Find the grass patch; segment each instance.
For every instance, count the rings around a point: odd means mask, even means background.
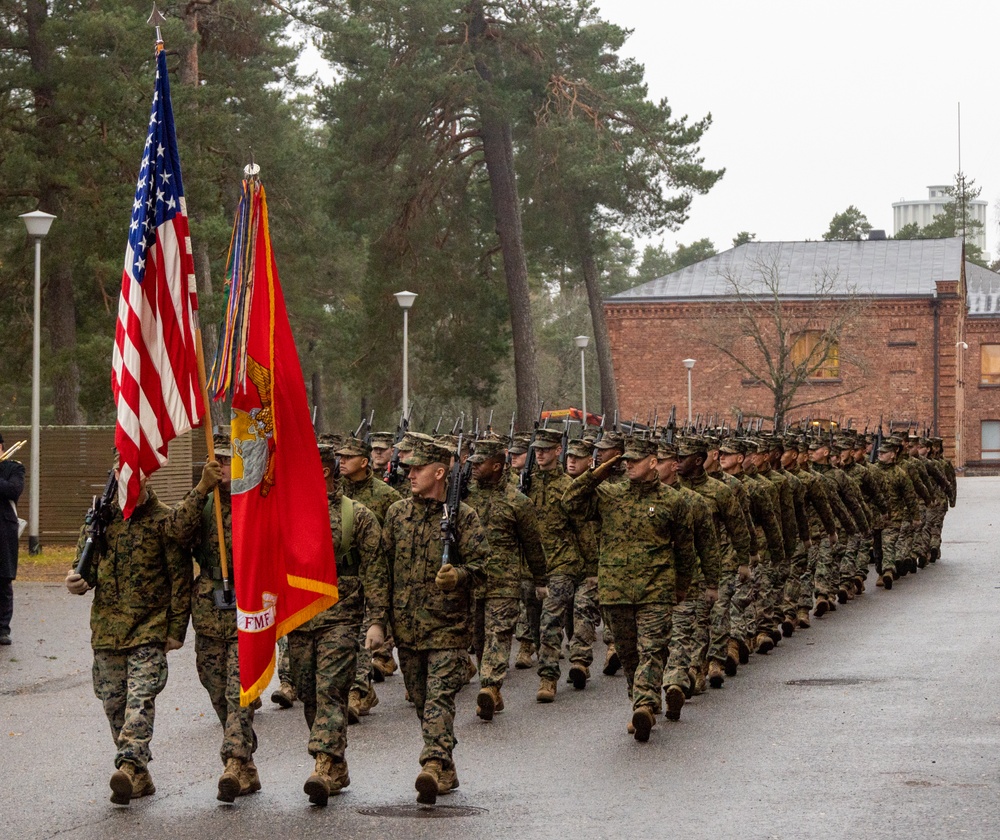
[[[76,546],[62,546],[44,547],[40,554],[30,555],[22,545],[19,555],[18,572],[18,581],[41,581],[46,582],[63,581],[68,570],[76,561]]]

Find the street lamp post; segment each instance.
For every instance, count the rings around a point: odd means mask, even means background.
[[[574,338],[575,346],[580,349],[581,369],[582,414],[583,416],[583,429],[586,430],[587,420],[586,390],[585,367],[585,351],[589,344],[589,337],[585,335],[579,335]]]
[[[691,357],[682,361],[687,371],[687,423],[689,427],[692,425],[692,370],[696,360]]]
[[[409,413],[408,392],[408,312],[418,295],[407,290],[393,294],[403,311],[403,357],[402,380],[402,413],[405,418]]]
[[[38,554],[41,550],[39,535],[40,408],[40,328],[41,318],[40,303],[41,241],[47,234],[56,216],[37,210],[20,215],[35,246],[34,279],[33,334],[31,434],[30,445],[29,533],[28,540],[29,554]]]

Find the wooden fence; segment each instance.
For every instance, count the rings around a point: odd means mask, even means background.
[[[82,427],[50,426],[40,428],[39,538],[41,545],[75,544],[93,497],[103,491],[113,459],[114,427]],[[180,500],[193,486],[195,466],[204,462],[205,450],[204,432],[199,429],[175,439],[168,447],[168,464],[151,477],[149,484],[163,503],[172,504]],[[8,427],[1,428],[7,448],[20,440],[28,441],[15,456],[26,468],[25,487],[17,505],[19,516],[30,521],[30,427]],[[21,541],[26,545],[29,532],[26,528]]]

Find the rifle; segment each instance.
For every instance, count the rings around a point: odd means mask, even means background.
[[[386,470],[384,477],[385,482],[391,486],[395,486],[401,483],[403,476],[400,466],[400,455],[398,446],[409,429],[409,416],[401,414],[400,420],[397,427],[393,442],[393,452]],[[412,403],[409,410],[412,414]]]
[[[439,415],[439,420],[435,426],[432,433],[435,437],[439,434],[439,430],[442,422],[443,422],[443,414]]]
[[[357,439],[363,439],[366,444],[370,441],[373,420],[374,418],[374,410],[372,410],[370,416],[366,418],[363,415],[360,423],[353,436]],[[364,429],[364,434],[362,437],[362,432]]]
[[[114,515],[113,501],[118,491],[117,479],[113,470],[109,470],[107,482],[102,495],[93,497],[92,504],[85,517],[87,538],[75,568],[75,573],[86,579],[92,576],[95,553],[99,555],[106,551],[105,533]]]
[[[878,451],[882,444],[883,440],[883,419],[880,414],[879,425],[872,446],[872,450],[869,457],[869,462],[873,464],[877,463],[878,459]]]
[[[593,449],[592,458],[592,468],[596,468],[598,456],[598,448],[596,444],[601,441],[605,433],[606,414],[601,415],[601,421]]]
[[[564,426],[561,443],[562,450],[560,457],[560,464],[565,470],[569,437],[569,421],[567,420]]]
[[[491,409],[488,418],[486,429],[486,435],[493,435],[492,422],[494,411],[495,410]]]
[[[531,484],[531,475],[535,465],[535,450],[533,446],[539,429],[542,423],[542,416],[544,408],[544,400],[539,408],[539,415],[534,424],[534,428],[529,445],[525,462],[520,474],[518,488],[522,494],[527,495],[530,490]]]
[[[676,434],[676,404],[672,405],[672,406],[664,437],[665,441],[669,444],[673,444]]]
[[[508,437],[507,450],[505,462],[508,467],[511,465],[512,456],[509,447],[513,445],[514,434],[515,428],[516,410],[512,412],[512,413]]]
[[[441,525],[444,543],[442,555],[442,566],[451,563],[451,550],[457,539],[457,519],[462,496],[463,471],[460,456],[463,439],[463,433],[459,432],[457,449],[451,470],[444,507]]]

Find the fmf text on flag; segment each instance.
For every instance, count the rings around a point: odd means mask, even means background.
[[[112,389],[117,411],[115,442],[120,456],[119,499],[124,517],[129,518],[140,495],[140,482],[166,463],[168,441],[198,425],[205,410],[199,385],[195,338],[197,303],[192,252],[171,105],[165,53],[159,48],[156,57],[156,80],[146,140],[135,193],[123,274],[112,366]]]
[[[229,395],[232,409],[232,536],[242,705],[252,703],[269,683],[275,665],[275,641],[337,602],[337,577],[325,481],[309,410],[304,381],[285,306],[269,234],[265,189],[254,176],[244,182],[228,260],[226,314],[209,387],[215,399]]]

